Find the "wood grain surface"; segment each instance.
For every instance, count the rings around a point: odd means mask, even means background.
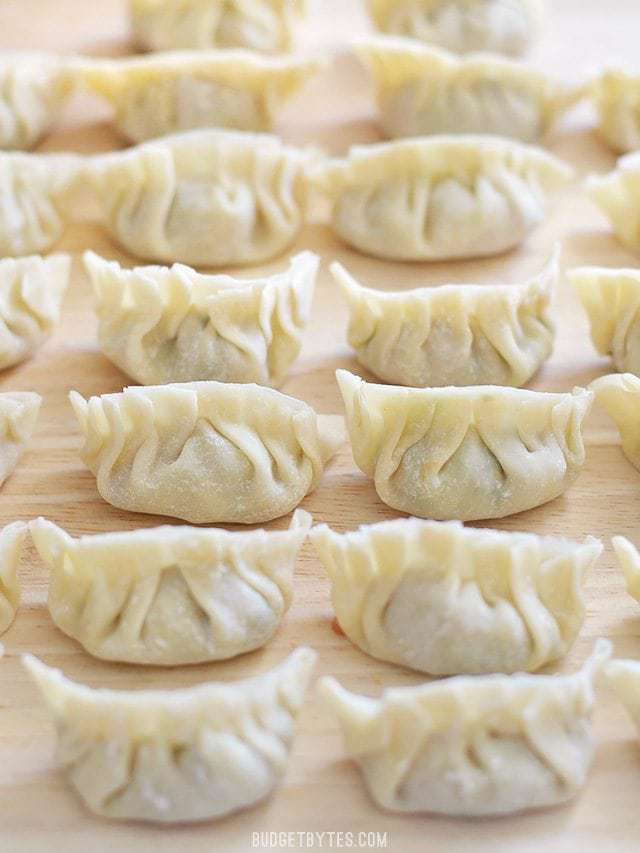
[[[0,851],[246,851],[254,831],[375,831],[388,833],[388,849],[399,851],[631,851],[639,846],[640,750],[631,724],[612,697],[602,693],[595,718],[597,757],[583,794],[568,806],[509,819],[466,821],[384,814],[372,806],[354,766],[346,760],[336,721],[311,694],[300,718],[287,778],[273,797],[259,807],[216,823],[173,829],[114,823],[91,817],[68,788],[54,761],[54,731],[36,689],[18,663],[27,650],[89,685],[125,688],[183,686],[211,679],[229,680],[265,671],[301,642],[319,651],[318,674],[333,673],[350,688],[374,695],[387,686],[420,683],[419,675],[366,657],[333,628],[328,582],[309,545],[305,547],[295,575],[295,601],[274,641],[262,650],[225,663],[169,669],[140,668],[95,661],[53,626],[46,608],[47,573],[30,545],[22,564],[23,600],[16,621],[2,639],[7,651],[0,663]],[[594,117],[583,107],[566,120],[549,143],[553,151],[574,165],[580,178],[555,207],[547,223],[519,251],[488,261],[407,266],[376,261],[347,250],[321,225],[307,228],[293,250],[314,249],[323,259],[312,321],[302,354],[283,390],[327,413],[342,412],[333,372],[337,366],[358,370],[345,340],[346,311],[326,268],[336,258],[367,284],[391,290],[447,282],[518,283],[541,268],[557,239],[564,244],[563,264],[632,265],[638,261],[615,242],[605,221],[579,188],[585,173],[610,169],[615,160],[593,130]],[[30,362],[1,374],[0,389],[36,390],[45,397],[38,429],[17,470],[0,492],[0,523],[46,515],[73,534],[157,526],[163,519],[116,510],[102,501],[78,456],[79,434],[66,396],[71,388],[85,395],[117,391],[128,381],[99,351],[87,283],[77,259],[59,330]],[[588,614],[580,638],[561,668],[576,669],[600,635],[612,638],[617,655],[640,657],[640,609],[626,592],[609,543],[618,532],[639,543],[640,476],[622,456],[616,432],[603,413],[594,410],[587,425],[588,460],[579,482],[563,497],[543,507],[497,523],[501,528],[580,537],[590,533],[605,540],[605,553],[587,582]],[[299,35],[300,50],[334,53],[334,63],[288,106],[278,129],[288,140],[315,144],[342,153],[351,143],[377,140],[373,102],[366,76],[347,55],[347,40],[368,28],[357,0],[316,0]],[[632,66],[637,53],[640,16],[637,0],[564,0],[550,5],[548,30],[530,61],[567,79],[577,80],[614,58]],[[124,2],[110,0],[1,0],[0,5],[0,46],[121,55],[129,50]],[[583,313],[565,281],[556,296],[558,339],[555,353],[530,387],[566,391],[612,369],[592,350]],[[317,519],[344,530],[395,515],[378,500],[371,482],[358,471],[346,446],[318,489],[302,504]],[[107,110],[80,97],[69,106],[41,150],[103,151],[122,145],[109,127]],[[131,263],[96,226],[72,225],[58,248],[78,255],[86,248]],[[283,268],[285,257],[267,266],[270,271]]]

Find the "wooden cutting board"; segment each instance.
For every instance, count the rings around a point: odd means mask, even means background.
[[[35,688],[20,666],[19,655],[28,651],[89,685],[123,688],[185,686],[211,679],[231,680],[265,671],[301,642],[319,651],[318,674],[335,674],[350,688],[375,695],[387,686],[420,683],[420,676],[366,657],[333,628],[327,578],[307,545],[297,568],[294,604],[276,638],[267,648],[227,663],[171,669],[146,669],[95,661],[53,626],[46,609],[47,573],[30,545],[22,565],[23,603],[13,626],[3,638],[7,654],[0,664],[0,851],[4,851],[209,850],[251,850],[253,831],[369,831],[387,834],[387,849],[399,851],[581,851],[637,849],[640,832],[640,752],[631,723],[610,696],[602,694],[596,713],[597,760],[583,794],[569,806],[511,819],[472,821],[400,816],[379,812],[367,797],[355,767],[345,759],[336,721],[311,694],[300,718],[289,769],[282,788],[265,804],[217,823],[175,829],[111,823],[88,815],[55,766],[53,728]],[[35,437],[15,473],[0,492],[0,524],[44,515],[75,534],[156,526],[165,519],[118,511],[99,499],[93,477],[78,460],[79,434],[66,396],[71,388],[85,395],[118,391],[128,380],[99,353],[87,282],[77,262],[60,329],[32,361],[1,374],[0,389],[36,390],[45,398]],[[402,265],[371,260],[343,248],[323,226],[308,227],[294,248],[317,251],[324,261],[305,349],[283,391],[304,399],[326,414],[343,411],[333,375],[337,367],[357,368],[345,340],[346,311],[326,268],[336,258],[372,287],[396,289],[448,282],[516,283],[539,270],[557,239],[564,244],[564,264],[632,265],[638,261],[619,246],[577,183],[558,203],[548,222],[518,251],[495,260],[449,264]],[[640,476],[621,455],[616,432],[601,412],[592,413],[587,429],[588,461],[580,480],[565,496],[541,508],[499,522],[500,528],[581,537],[589,533],[604,539],[606,551],[587,583],[588,612],[582,635],[561,669],[571,671],[583,661],[599,635],[613,639],[617,655],[640,657],[640,608],[626,593],[608,541],[618,532],[640,543]],[[341,153],[352,143],[377,140],[372,97],[366,77],[346,53],[347,40],[368,28],[357,0],[317,0],[300,34],[300,48],[335,53],[335,64],[309,85],[284,114],[279,130],[289,141],[314,143]],[[638,50],[640,14],[636,0],[567,0],[552,4],[549,29],[531,61],[573,81],[614,57],[632,65]],[[120,54],[129,51],[124,3],[116,0],[4,0],[0,4],[0,47]],[[530,387],[543,390],[568,390],[610,370],[609,363],[594,353],[580,306],[564,281],[556,297],[558,339],[555,354]],[[315,493],[302,504],[317,519],[343,530],[394,516],[380,501],[345,447]],[[67,109],[57,132],[44,143],[42,150],[100,151],[120,147],[103,108],[81,98]],[[557,132],[551,148],[575,166],[581,179],[587,172],[609,170],[615,159],[592,131],[593,117],[587,108],[577,111]],[[85,225],[70,228],[59,248],[77,255],[87,248],[131,264],[97,227]],[[264,269],[279,270],[287,261],[283,258]]]

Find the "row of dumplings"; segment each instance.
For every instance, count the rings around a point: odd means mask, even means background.
[[[308,0],[129,0],[129,12],[134,38],[141,48],[154,51],[175,49],[244,48],[270,53],[286,52],[292,48],[294,21],[305,13]],[[544,16],[541,0],[440,0],[365,0],[364,5],[372,22],[379,30],[438,45],[460,53],[487,51],[516,55],[524,54],[536,39]]]
[[[0,215],[0,252],[11,257],[48,251],[59,241],[69,221],[97,220],[129,254],[159,263],[179,262],[206,267],[259,263],[286,251],[309,219],[329,219],[336,235],[349,245],[372,256],[395,260],[417,261],[490,256],[517,246],[545,219],[547,194],[568,184],[573,174],[569,166],[541,149],[498,137],[461,135],[417,138],[352,148],[346,158],[323,158],[308,150],[285,145],[275,136],[220,130],[197,130],[148,142],[124,151],[96,155],[0,153],[0,191],[4,199]],[[622,242],[640,252],[640,152],[621,159],[617,169],[609,175],[589,179],[590,194],[609,215]],[[316,209],[323,204],[330,209],[326,215]]]
[[[620,428],[625,455],[640,470],[637,436],[640,423],[640,379],[631,374],[616,374],[593,381],[592,391],[577,387],[572,393],[549,393],[494,386],[447,387],[422,389],[371,384],[342,369],[336,373],[346,409],[347,424],[354,458],[361,471],[373,479],[377,494],[388,506],[412,515],[439,520],[473,520],[499,518],[537,507],[563,494],[580,473],[586,459],[582,430],[595,393]],[[86,400],[74,390],[69,395],[83,438],[80,457],[95,476],[98,493],[109,503],[124,510],[169,516],[193,523],[263,523],[288,514],[320,483],[325,467],[345,442],[341,418],[317,414],[309,404],[260,385],[201,381],[150,386],[135,386]],[[0,394],[0,464],[5,477],[13,470],[36,422],[41,397],[26,391]]]
[[[324,63],[318,60],[289,57],[266,57],[246,51],[179,52],[108,60],[13,53],[4,54],[0,66],[0,148],[30,149],[48,132],[65,101],[77,90],[91,91],[113,106],[115,127],[126,140],[136,143],[182,131],[211,127],[257,132],[271,131],[280,108]],[[609,69],[590,82],[571,86],[520,63],[489,54],[459,58],[442,50],[403,39],[379,37],[358,40],[353,47],[371,73],[377,89],[381,130],[389,137],[408,137],[438,134],[491,134],[533,143],[543,140],[560,116],[585,97],[592,99],[598,110],[600,131],[605,140],[621,154],[640,148],[640,75]]]
[[[129,270],[88,250],[83,261],[93,290],[101,351],[135,382],[146,385],[205,380],[239,383],[251,382],[274,387],[281,385],[301,349],[304,332],[310,320],[319,258],[308,250],[291,258],[287,270],[254,278],[201,274],[184,265],[139,267]],[[362,366],[386,383],[416,387],[491,385],[522,386],[528,382],[552,352],[556,332],[550,305],[560,279],[558,246],[546,267],[529,281],[518,285],[445,285],[392,292],[376,291],[359,282],[337,261],[329,268],[345,299],[349,310],[348,340]],[[69,282],[71,258],[63,254],[0,259],[0,370],[30,357],[49,335],[59,320],[61,302]],[[567,271],[588,315],[594,344],[600,354],[611,356],[616,370],[640,375],[640,270],[585,267]]]
[[[96,658],[138,665],[175,666],[225,660],[265,646],[273,637],[292,602],[294,565],[308,535],[332,584],[332,602],[340,628],[353,644],[374,658],[434,676],[533,672],[564,657],[572,649],[585,617],[584,581],[603,550],[601,541],[589,536],[582,543],[556,537],[464,527],[460,522],[438,522],[411,517],[365,525],[352,532],[340,534],[323,524],[311,529],[311,515],[297,509],[287,530],[229,532],[223,529],[174,526],[74,537],[47,519],[39,518],[28,523],[14,522],[0,531],[0,634],[14,620],[20,601],[19,562],[27,530],[50,573],[48,608],[54,624]],[[640,602],[640,554],[628,540],[617,536],[612,541],[630,593]]]
[[[565,802],[585,784],[594,751],[590,720],[595,700],[595,680],[601,671],[634,720],[640,724],[640,663],[609,660],[611,643],[599,641],[592,657],[576,675],[523,675],[563,655],[572,644],[584,616],[581,583],[603,547],[590,536],[581,544],[551,537],[464,528],[460,525],[403,518],[338,535],[322,524],[310,536],[331,578],[337,618],[351,640],[373,656],[434,674],[507,672],[513,674],[461,675],[421,686],[386,690],[378,700],[350,693],[333,678],[322,678],[319,688],[339,716],[349,754],[358,762],[371,795],[380,806],[392,810],[468,816],[505,814]],[[72,682],[29,655],[23,661],[42,690],[58,731],[58,758],[73,788],[93,812],[114,818],[169,822],[211,819],[249,806],[265,798],[281,780],[316,654],[299,648],[283,664],[262,676],[233,684],[210,683],[175,691],[94,690]],[[293,562],[310,526],[311,517],[299,510],[288,531],[236,533],[180,527],[73,538],[44,518],[29,524],[37,549],[50,568],[49,610],[57,625],[98,657],[137,663],[173,664],[230,657],[265,643],[290,603]],[[0,532],[0,591],[15,592],[17,559],[28,527],[19,521]],[[620,537],[613,541],[629,580],[629,590],[638,594],[640,554]]]

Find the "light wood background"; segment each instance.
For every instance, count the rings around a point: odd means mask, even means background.
[[[301,642],[319,651],[318,674],[334,673],[350,688],[375,695],[386,686],[419,683],[419,675],[367,658],[333,628],[327,578],[307,545],[297,568],[294,604],[275,640],[265,649],[226,663],[172,669],[144,669],[95,661],[53,626],[46,609],[47,573],[29,545],[22,565],[23,601],[15,623],[3,638],[7,654],[0,664],[0,851],[7,851],[250,850],[252,831],[387,831],[390,849],[398,851],[626,851],[637,849],[640,830],[640,752],[632,726],[612,697],[602,694],[595,718],[598,753],[585,792],[569,806],[510,819],[471,822],[380,813],[368,799],[356,768],[345,759],[336,721],[311,694],[300,719],[288,774],[281,789],[264,805],[216,823],[175,829],[111,823],[88,815],[55,767],[53,730],[37,691],[20,666],[19,656],[28,650],[89,685],[125,688],[191,685],[207,679],[232,679],[265,671]],[[103,502],[77,455],[79,437],[66,395],[73,387],[85,395],[119,391],[127,379],[98,352],[87,284],[77,262],[60,330],[33,360],[1,375],[0,389],[36,390],[45,397],[37,432],[18,468],[0,492],[0,524],[45,515],[75,534],[158,525],[163,519],[119,511]],[[541,268],[558,238],[564,244],[564,264],[633,265],[637,260],[614,242],[606,223],[580,190],[579,181],[558,203],[547,223],[518,251],[492,261],[405,266],[371,260],[345,249],[321,226],[308,227],[294,249],[312,248],[324,258],[312,321],[302,355],[284,389],[330,414],[342,411],[333,373],[337,366],[358,369],[345,342],[345,311],[326,267],[336,257],[367,284],[392,289],[447,282],[518,282]],[[617,655],[640,657],[640,608],[626,593],[608,541],[618,532],[639,543],[640,476],[621,455],[616,433],[603,414],[594,411],[587,426],[588,460],[583,475],[569,493],[548,505],[498,523],[506,529],[603,538],[607,549],[587,583],[588,613],[582,634],[562,668],[570,671],[580,664],[599,635],[613,638]],[[316,0],[300,35],[301,50],[336,52],[335,63],[290,104],[278,130],[290,141],[319,143],[334,152],[343,152],[351,142],[377,140],[372,99],[366,77],[345,53],[348,40],[368,27],[357,0]],[[550,5],[549,29],[531,61],[566,78],[579,79],[613,57],[632,65],[637,54],[640,13],[636,0],[564,0]],[[0,5],[0,46],[119,55],[129,50],[124,3],[119,0],[1,0]],[[609,371],[610,365],[594,353],[579,305],[564,281],[555,301],[559,333],[555,354],[530,387],[565,391]],[[393,516],[344,449],[318,489],[302,505],[318,519],[343,530]],[[119,147],[104,109],[82,98],[71,105],[42,149],[88,152]],[[593,117],[585,107],[565,122],[551,141],[552,150],[572,163],[580,175],[610,169],[615,159],[592,131]],[[107,256],[130,262],[96,227],[80,225],[70,228],[59,248],[77,254],[89,247]],[[267,268],[282,268],[284,257]]]

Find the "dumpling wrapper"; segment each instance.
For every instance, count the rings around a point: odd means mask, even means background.
[[[320,66],[318,61],[307,59],[263,56],[247,51],[222,51],[213,50],[164,53],[107,60],[77,59],[70,67],[70,72],[78,84],[106,99],[115,109],[114,121],[119,133],[134,143],[196,128],[218,127],[257,132],[272,131],[275,116],[285,101],[293,95]]]
[[[574,173],[569,166],[541,149],[498,137],[462,135],[397,140],[385,143],[352,147],[346,157],[331,159],[310,168],[310,184],[330,202],[332,228],[346,244],[374,257],[400,261],[442,260],[491,256],[519,245],[545,218],[548,194],[566,185]]]
[[[583,267],[568,271],[567,277],[577,292],[588,316],[592,340],[597,351],[602,355],[611,356],[616,369],[621,372],[630,372],[640,376],[640,269],[611,269],[596,267]]]
[[[29,358],[49,336],[59,321],[61,303],[69,283],[71,259],[68,255],[60,254],[46,257],[34,256],[17,259],[11,258],[0,259],[0,371]]]
[[[195,523],[262,523],[288,514],[319,484],[325,466],[344,442],[343,426],[335,416],[320,416],[304,402],[264,387],[210,381],[127,388],[122,392],[93,397],[87,400],[73,390],[70,397],[84,441],[80,456],[96,477],[98,492],[112,505],[133,511],[167,515]]]
[[[484,51],[519,56],[528,51],[538,35],[543,15],[541,0],[367,0],[369,11],[376,26],[382,31],[412,38],[424,42],[438,45],[458,53],[466,53]]]
[[[617,152],[623,154],[640,149],[640,74],[633,74],[621,70],[609,69],[604,72],[588,86],[588,93],[594,102],[599,115],[599,131],[604,140]]]
[[[72,788],[92,812],[110,818],[169,823],[185,823],[215,819],[258,803],[271,793],[284,774],[294,732],[294,721],[301,707],[316,658],[311,648],[299,647],[280,665],[260,676],[233,683],[211,682],[179,690],[126,690],[93,689],[69,680],[58,670],[49,667],[30,655],[23,656],[23,663],[38,684],[54,722],[58,737],[57,757]]]
[[[34,147],[50,129],[59,111],[73,90],[73,84],[67,73],[66,60],[53,54],[3,50],[0,57],[0,149],[28,150]]]
[[[595,380],[589,386],[598,404],[602,406],[615,423],[619,431],[621,439],[623,452],[633,466],[640,470],[640,379],[631,373],[608,375]]]
[[[62,237],[68,224],[71,220],[78,180],[83,168],[84,158],[79,155],[65,154],[33,154],[18,152],[0,152],[0,195],[3,201],[0,211],[0,256],[24,256],[50,251]]]
[[[620,157],[615,169],[606,175],[591,175],[586,182],[586,190],[589,195],[611,222],[615,234],[622,245],[634,252],[640,252],[640,151]]]
[[[0,487],[14,470],[35,428],[41,406],[42,398],[36,392],[11,392],[0,392]]]
[[[127,270],[90,252],[85,252],[83,259],[93,287],[99,324],[99,341],[104,354],[118,367],[142,385],[199,380],[213,380],[227,382],[250,382],[279,386],[302,348],[302,335],[309,321],[319,261],[319,257],[308,251],[291,258],[288,271],[244,280],[226,275],[201,275],[191,268],[177,264],[172,267],[143,267]]]
[[[275,136],[216,129],[199,129],[151,141],[130,149],[85,158],[83,177],[101,204],[101,221],[116,241],[130,254],[150,261],[208,267],[258,264],[280,254],[290,246],[302,227],[307,196],[305,170],[313,156],[311,152],[285,145]]]
[[[344,401],[354,458],[361,471],[374,479],[377,494],[388,506],[410,514],[438,520],[471,520],[499,518],[539,506],[561,495],[577,477],[586,459],[581,427],[592,403],[593,393],[578,387],[571,393],[546,393],[494,386],[475,386],[467,388],[416,389],[367,383],[347,371],[339,370],[336,375]]]
[[[610,656],[611,644],[606,640],[599,640],[591,657],[578,672],[570,675],[529,675],[460,676],[413,687],[386,689],[379,700],[352,693],[327,676],[319,681],[320,691],[338,716],[348,752],[358,764],[372,799],[383,808],[401,812],[425,812],[461,817],[500,816],[561,804],[575,796],[585,783],[595,752],[590,720],[595,702],[594,683]]]
[[[9,628],[15,617],[19,605],[20,595],[20,585],[18,577],[18,571],[22,550],[27,534],[28,525],[21,521],[17,521],[4,527],[0,532],[0,635]],[[2,657],[2,649],[0,645],[0,657]]]
[[[304,12],[305,0],[129,0],[129,10],[134,37],[138,44],[145,49],[155,51],[179,48],[207,49],[212,47],[225,48],[243,48],[266,53],[279,53],[291,50],[294,23],[297,17]]]
[[[356,352],[359,363],[385,382],[416,387],[464,386],[485,384],[518,386],[526,384],[552,352],[555,330],[550,310],[552,291],[559,279],[559,248],[540,274],[523,285],[446,285],[403,291],[382,291],[365,288],[338,263],[332,264],[330,270],[347,300],[350,314],[348,340]]]
[[[640,554],[635,546],[627,539],[621,536],[612,537],[612,544],[619,564],[624,574],[628,593],[637,600],[640,601]]]
[[[332,583],[332,601],[340,627],[352,642],[371,656],[436,676],[504,672],[534,671],[564,656],[571,648],[584,621],[585,605],[582,588],[586,575],[602,552],[602,542],[590,536],[580,543],[549,536],[465,528],[458,522],[439,522],[405,518],[368,525],[341,535],[324,525],[316,526],[309,536]]]
[[[294,564],[311,525],[311,516],[302,510],[296,510],[288,530],[238,532],[177,526],[84,536],[76,539],[43,517],[29,523],[30,532],[38,552],[50,571],[48,606],[53,620],[63,632],[79,641],[88,652],[98,658],[137,664],[171,666],[227,659],[264,646],[273,636],[292,601]]]
[[[605,671],[606,679],[608,684],[622,704],[640,733],[640,662],[635,660],[615,659],[608,664]]]
[[[357,40],[354,49],[372,75],[376,88],[382,128],[386,136],[394,138],[446,134],[491,134],[515,139],[528,143],[537,143],[546,136],[558,120],[582,95],[582,87],[571,87],[523,64],[489,54],[460,58],[443,50],[407,39],[380,37]]]

